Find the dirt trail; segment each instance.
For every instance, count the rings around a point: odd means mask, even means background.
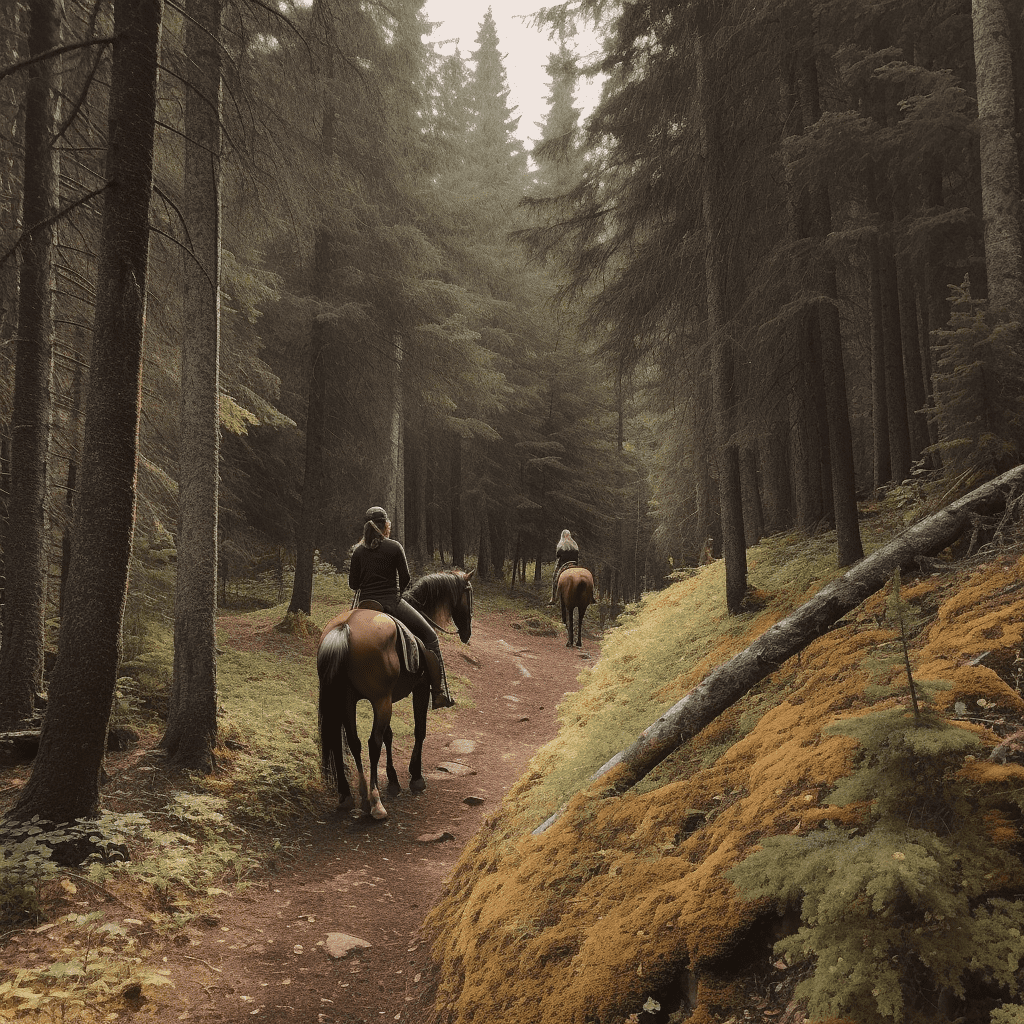
[[[576,689],[579,672],[599,655],[598,640],[585,633],[583,650],[566,648],[563,636],[534,636],[513,627],[507,613],[485,613],[474,618],[472,644],[444,647],[449,670],[471,678],[471,703],[430,715],[423,757],[428,790],[416,795],[407,789],[384,796],[389,818],[381,824],[357,812],[340,817],[325,795],[322,818],[310,821],[296,838],[300,853],[275,876],[241,896],[225,897],[203,927],[193,929],[184,944],[169,949],[159,966],[170,970],[175,986],[157,993],[160,1007],[147,1006],[146,1019],[165,1024],[176,1021],[341,1024],[382,1021],[427,1022],[431,1008],[427,966],[430,957],[418,929],[464,845],[497,807],[534,752],[557,733],[555,708],[565,692]],[[370,944],[335,960],[326,948],[340,932]],[[404,786],[409,750],[396,744],[395,759]],[[420,837],[447,833],[453,838],[426,843]]]

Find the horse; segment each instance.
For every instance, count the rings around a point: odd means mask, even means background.
[[[390,786],[401,789],[392,759],[392,731],[390,723],[393,703],[412,694],[414,717],[414,744],[409,766],[410,788],[416,792],[426,789],[420,766],[430,692],[429,672],[411,675],[400,663],[398,650],[399,636],[395,620],[378,608],[356,608],[341,613],[329,622],[322,633],[317,650],[317,668],[319,680],[319,738],[324,781],[337,784],[340,813],[355,806],[345,773],[341,733],[343,728],[357,768],[362,809],[379,821],[388,817],[378,790],[377,767],[382,744],[387,749],[386,769]],[[463,643],[470,641],[472,617],[472,577],[475,571],[449,570],[423,576],[403,596],[439,629],[453,622]],[[355,706],[361,698],[369,700],[373,709],[373,725],[367,744],[370,772],[369,787],[363,769]],[[435,655],[421,650],[422,655],[433,661]]]
[[[594,581],[591,572],[583,567],[572,566],[562,570],[557,583],[557,592],[559,597],[563,623],[566,624],[568,636],[567,647],[573,647],[573,611],[578,611],[575,646],[582,647],[582,625],[585,612],[589,605],[594,603]]]

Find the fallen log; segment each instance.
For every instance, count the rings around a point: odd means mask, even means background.
[[[896,569],[912,568],[917,558],[933,556],[956,541],[978,515],[990,515],[1005,508],[1024,482],[1024,464],[985,484],[910,527],[824,588],[726,663],[715,669],[641,734],[632,745],[608,760],[588,781],[588,788],[597,795],[614,796],[632,787],[662,761],[793,656],[833,628],[841,618],[886,584]],[[535,835],[542,833],[562,815],[562,807],[533,831]]]
[[[35,756],[39,747],[40,730],[36,728],[0,732],[0,763],[16,763],[20,761],[31,761]]]

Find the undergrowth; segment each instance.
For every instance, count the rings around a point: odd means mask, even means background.
[[[804,1018],[853,1021],[951,1019],[1006,1024],[1021,1018],[1014,1002],[1024,977],[1020,814],[1024,800],[1024,705],[1019,664],[1024,645],[1024,559],[1011,547],[957,565],[948,552],[868,598],[831,631],[785,663],[624,794],[589,791],[588,779],[706,676],[838,576],[832,538],[771,537],[749,553],[750,584],[759,591],[759,609],[727,617],[722,562],[699,567],[625,612],[602,642],[602,657],[561,705],[562,733],[538,752],[483,831],[467,845],[427,923],[438,971],[437,1011],[446,1024],[468,1024],[498,1008],[507,1024],[644,1019],[649,1005],[671,1021]],[[868,554],[940,499],[917,481],[865,510],[861,535]],[[729,871],[760,847],[771,851],[747,900],[730,880]],[[785,935],[790,919],[777,916],[790,902],[805,911],[804,929],[773,954],[771,936]],[[541,835],[532,830],[560,807],[563,815]],[[502,965],[520,965],[512,978]]]
[[[279,631],[288,603],[260,607],[230,617],[218,633],[219,729],[216,772],[165,778],[155,749],[133,752],[130,767],[115,770],[103,793],[104,802],[122,810],[106,810],[95,820],[61,828],[34,821],[0,837],[0,940],[17,935],[21,966],[0,972],[0,1019],[98,1022],[136,1005],[149,988],[167,983],[167,976],[151,965],[154,949],[207,915],[213,899],[261,881],[290,857],[300,839],[295,825],[319,814],[328,795],[321,782],[317,746],[317,680],[313,656],[321,626],[352,601],[345,578],[321,562],[315,576],[312,612],[301,630]],[[131,600],[128,619],[132,636],[119,672],[111,723],[154,749],[162,733],[173,662],[172,624],[149,594]],[[533,611],[537,601],[520,592],[510,597],[505,583],[481,581],[476,588],[478,613],[497,601],[504,610]],[[89,859],[77,867],[61,866],[52,850],[62,844],[91,849]],[[468,680],[452,670],[448,647],[459,640],[443,637],[451,682],[461,705],[472,706]],[[411,701],[396,704],[392,726],[399,741],[413,733]],[[360,732],[368,735],[372,719],[368,704],[360,702]]]

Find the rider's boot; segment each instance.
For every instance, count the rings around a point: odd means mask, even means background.
[[[448,691],[445,668],[441,654],[439,641],[435,638],[433,643],[428,646],[427,653],[433,657],[426,657],[431,686],[432,709],[435,710],[452,707],[455,703]]]

